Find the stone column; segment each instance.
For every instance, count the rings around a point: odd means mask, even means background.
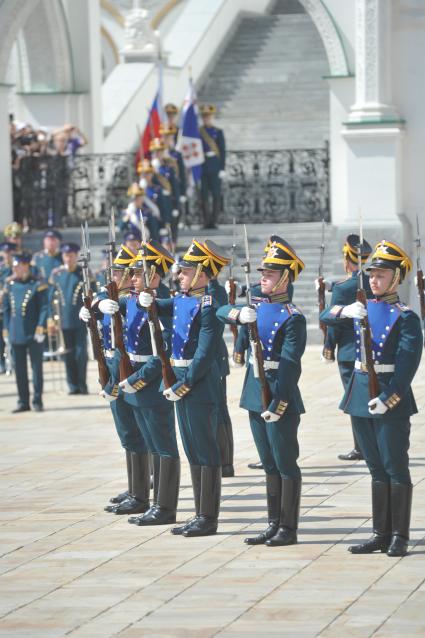
[[[91,152],[100,153],[103,149],[103,128],[101,94],[102,87],[101,64],[100,31],[100,5],[99,0],[63,0],[67,18],[74,65],[74,84],[76,92],[85,94],[83,101],[83,113],[78,123],[87,135],[89,143],[87,150]]]
[[[13,208],[12,185],[10,136],[9,127],[9,110],[8,99],[11,86],[0,83],[0,190],[1,196],[0,219],[0,230],[3,230],[4,226],[13,221]]]
[[[391,66],[392,62],[391,47],[392,23],[392,0],[356,0],[356,101],[351,109],[349,122],[364,122],[393,121],[399,119],[397,111],[391,103],[392,99],[391,86]]]

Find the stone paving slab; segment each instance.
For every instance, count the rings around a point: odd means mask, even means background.
[[[425,363],[417,375],[414,388],[420,413],[412,419],[411,468],[415,486],[410,557],[392,560],[385,555],[351,556],[347,551],[348,545],[366,538],[370,532],[370,479],[364,463],[344,463],[337,460],[337,453],[349,449],[351,440],[347,417],[337,410],[341,390],[337,367],[320,364],[318,347],[310,346],[305,354],[301,387],[306,408],[300,427],[300,460],[303,476],[299,545],[286,548],[247,547],[242,539],[265,525],[265,485],[263,472],[247,470],[247,463],[257,459],[245,413],[237,407],[244,371],[233,369],[228,385],[230,410],[234,424],[236,477],[223,480],[222,501],[219,531],[214,537],[188,539],[171,536],[168,526],[144,529],[128,525],[126,519],[102,512],[109,497],[125,488],[124,455],[120,449],[108,406],[96,395],[95,365],[90,363],[90,396],[69,397],[57,387],[62,366],[55,364],[56,388],[52,379],[52,365],[46,367],[45,413],[9,414],[16,402],[14,378],[0,377],[0,475],[2,499],[0,510],[0,636],[11,638],[101,637],[148,638],[271,637],[380,638],[425,636],[425,415]],[[194,513],[188,466],[184,458],[178,520],[184,521]]]

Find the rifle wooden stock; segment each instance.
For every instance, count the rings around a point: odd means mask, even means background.
[[[125,347],[124,341],[122,317],[119,311],[113,315],[114,322],[113,320],[115,343],[116,347],[120,353],[120,358],[119,371],[120,381],[123,381],[133,374],[134,371],[132,365]],[[106,287],[108,291],[109,298],[119,303],[119,294],[117,285],[115,281],[108,283]]]
[[[321,276],[319,276],[318,281],[319,286],[318,289],[318,297],[319,315],[325,308],[325,289],[324,278]],[[327,328],[325,324],[319,321],[319,329],[323,332],[324,337],[325,341],[327,333]]]
[[[229,281],[229,303],[234,306],[236,302],[236,286],[234,278],[230,277],[228,281]],[[233,336],[233,344],[234,348],[235,348],[238,335],[238,329],[236,325],[233,324],[229,326]]]
[[[264,368],[264,363],[263,352],[258,330],[257,322],[248,324],[249,335],[250,333],[250,339],[253,350],[252,355],[256,360],[258,365],[259,379],[261,390],[262,405],[265,412],[272,400],[272,395],[267,380]]]
[[[158,315],[156,303],[154,301],[148,309],[148,318],[152,323],[154,327],[154,337],[157,354],[161,361],[162,369],[162,376],[165,389],[172,387],[177,381],[177,379],[173,370],[168,356],[165,351],[161,327]],[[145,292],[153,293],[150,289],[145,289]]]
[[[92,292],[91,290],[89,296],[85,296],[83,299],[84,306],[89,310],[91,316],[88,323],[88,327],[92,344],[93,352],[94,357],[98,364],[99,382],[102,387],[105,387],[108,382],[110,377],[103,351],[102,345],[97,326],[97,322],[91,307],[92,305]]]
[[[418,269],[417,272],[417,286],[420,305],[420,309],[421,317],[423,320],[425,317],[425,294],[423,273],[422,269]]]
[[[368,377],[369,395],[370,399],[378,397],[380,393],[379,383],[374,364],[374,360],[372,354],[372,348],[371,331],[367,315],[365,318],[360,321],[361,339],[362,337],[365,354]],[[359,289],[356,296],[357,300],[367,307],[367,301],[365,289]]]

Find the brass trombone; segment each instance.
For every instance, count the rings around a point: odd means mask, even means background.
[[[61,305],[58,291],[55,291],[53,296],[52,305],[52,318],[48,320],[47,331],[48,347],[48,351],[44,353],[45,358],[49,359],[50,364],[52,385],[54,392],[58,391],[63,392],[64,390],[63,378],[64,366],[63,355],[68,351],[65,346],[62,329]],[[62,364],[60,372],[55,368],[55,360],[59,360]]]

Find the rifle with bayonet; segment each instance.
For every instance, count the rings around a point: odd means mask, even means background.
[[[93,293],[90,284],[89,264],[90,260],[90,249],[88,227],[86,220],[85,226],[81,226],[82,247],[81,252],[81,256],[79,260],[82,268],[83,280],[83,303],[90,313],[90,318],[87,324],[90,335],[94,357],[98,364],[99,382],[103,388],[108,383],[110,375],[106,362],[98,329],[97,321],[92,309]]]
[[[162,376],[165,390],[171,387],[178,381],[173,370],[169,359],[165,351],[161,327],[158,314],[155,300],[147,310],[153,355],[160,357],[162,368]],[[143,268],[144,288],[144,292],[148,292],[152,294],[152,289],[150,288],[149,273],[146,258],[146,246],[147,240],[146,231],[142,214],[140,211],[142,235],[142,244],[141,249]]]
[[[368,375],[369,397],[373,399],[379,396],[380,392],[378,379],[374,363],[372,345],[371,330],[367,314],[360,322],[360,340],[361,362],[366,368]],[[363,285],[363,272],[362,255],[363,237],[362,220],[360,215],[359,247],[358,245],[358,266],[359,270],[358,283],[358,288],[356,298],[361,303],[367,308],[367,299],[366,292]]]
[[[319,315],[325,308],[326,301],[325,300],[325,286],[323,274],[323,268],[325,248],[325,221],[323,217],[322,222],[322,239],[320,247],[320,258],[319,262],[318,283],[318,297]],[[326,340],[327,332],[327,328],[325,324],[319,320],[319,329],[323,331],[324,341]]]
[[[236,246],[236,221],[233,217],[233,241],[231,249],[231,257],[229,265],[229,303],[234,306],[236,302],[236,284],[235,280],[233,276],[234,265],[234,261]],[[238,329],[236,325],[232,324],[230,327],[233,337],[233,345],[235,349],[238,334]]]
[[[133,374],[134,371],[124,343],[124,338],[122,317],[119,310],[112,317],[111,319],[115,345],[120,354],[119,371],[120,381],[123,381]],[[107,242],[108,252],[108,261],[109,267],[108,280],[106,287],[108,293],[108,297],[119,304],[119,292],[118,287],[112,276],[112,268],[114,259],[115,245],[115,218],[113,210],[109,223],[109,241]]]
[[[262,345],[259,335],[257,321],[247,324],[253,364],[254,376],[259,379],[263,409],[268,411],[268,407],[272,400],[271,392],[267,380],[264,367],[264,361]],[[246,282],[246,299],[248,307],[253,307],[252,302],[250,279],[250,272],[251,270],[249,252],[249,245],[246,227],[244,224],[244,234],[246,262],[243,266],[244,267]]]
[[[417,236],[415,240],[416,245],[417,249],[417,272],[416,276],[417,278],[417,284],[418,294],[420,306],[420,312],[422,320],[425,319],[425,299],[424,278],[423,271],[421,265],[421,258],[420,254],[421,250],[421,241],[420,236],[419,221],[418,216],[416,216],[417,228]]]

